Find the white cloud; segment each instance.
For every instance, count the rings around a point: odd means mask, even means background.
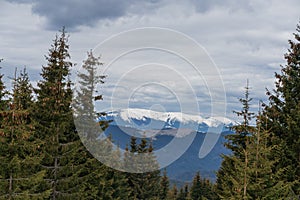
[[[230,0],[222,1],[186,1],[176,2],[169,0],[137,3],[133,1],[117,9],[112,10],[111,17],[93,12],[87,12],[83,9],[73,17],[69,17],[63,21],[64,15],[54,16],[52,1],[47,2],[27,1],[27,4],[18,4],[2,1],[0,8],[1,26],[0,35],[0,57],[4,58],[5,62],[1,64],[5,67],[4,72],[11,72],[15,66],[26,66],[35,73],[46,63],[44,57],[56,32],[44,30],[45,25],[56,29],[63,22],[68,22],[72,30],[77,30],[70,37],[70,51],[73,60],[80,65],[88,50],[95,48],[98,44],[112,35],[129,29],[147,26],[170,28],[182,32],[192,38],[204,47],[217,65],[222,76],[227,95],[228,111],[239,108],[237,97],[242,97],[246,79],[250,79],[251,92],[255,102],[259,99],[265,99],[265,87],[272,88],[274,80],[274,71],[280,71],[279,64],[284,63],[283,54],[287,52],[288,44],[287,40],[292,38],[299,18],[300,1],[296,0],[281,1],[277,0],[259,1],[261,0],[245,1]],[[204,109],[209,107],[210,97],[203,78],[199,78],[191,67],[181,59],[165,52],[150,52],[142,54],[136,52],[123,58],[121,62],[116,62],[110,69],[104,72],[108,75],[106,83],[103,87],[105,108],[110,103],[113,84],[132,66],[153,62],[164,64],[172,67],[181,73],[181,77],[164,71],[153,72],[162,85],[168,86],[177,91],[188,105],[195,96]],[[136,106],[143,106],[143,99],[147,100],[149,104],[155,101],[162,104],[170,110],[177,110],[178,103],[170,99],[167,94],[164,99],[158,97],[166,91],[157,87],[148,87],[144,91],[140,90],[134,101]],[[120,90],[119,98],[127,97],[128,89],[147,81],[151,80],[151,70],[146,70],[129,78]],[[106,65],[110,62],[111,55],[99,50]],[[191,57],[200,55],[189,50],[188,46],[181,46],[184,52],[188,52]],[[188,77],[188,81],[193,87],[196,94],[190,93],[188,85],[183,77]],[[120,46],[126,44],[126,40],[122,40],[113,47],[118,51]],[[210,84],[214,85],[214,77],[206,75],[206,79],[211,79]],[[180,46],[180,42],[175,40],[170,46]],[[73,7],[78,8],[81,3],[76,1]],[[144,41],[146,37],[138,37],[136,41]],[[72,6],[69,2],[64,1],[64,6]],[[205,68],[201,68],[203,73],[210,73]],[[125,98],[122,106],[128,106]],[[52,5],[51,9],[46,7],[47,3]],[[33,74],[35,81],[38,77],[38,74]],[[219,92],[216,87],[215,93]],[[71,12],[71,8],[66,11]]]

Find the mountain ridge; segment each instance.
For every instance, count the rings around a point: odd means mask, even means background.
[[[215,172],[219,169],[222,160],[221,155],[223,154],[227,155],[231,152],[223,146],[226,141],[224,136],[232,133],[230,127],[236,123],[232,120],[222,117],[215,117],[205,118],[201,116],[185,114],[177,112],[160,112],[143,109],[121,109],[108,112],[106,116],[99,118],[99,120],[112,120],[112,122],[105,132],[106,136],[111,135],[115,144],[124,150],[129,144],[131,136],[135,136],[139,142],[141,138],[145,138],[153,143],[153,146],[155,150],[165,149],[165,146],[177,140],[179,145],[182,140],[183,144],[189,136],[195,137],[193,140],[180,156],[166,167],[169,178],[176,181],[191,181],[196,172],[199,170],[202,176],[215,182],[216,178]],[[202,147],[210,149],[204,157],[199,157],[200,149]],[[172,151],[181,151],[180,146],[181,145],[173,147],[169,153],[175,153]],[[208,136],[213,133],[212,137]],[[163,159],[161,163],[165,163]]]
[[[218,116],[205,118],[199,115],[186,114],[178,112],[162,112],[150,110],[134,108],[129,108],[125,109],[121,109],[112,111],[108,111],[106,116],[99,117],[99,120],[110,120],[112,121],[111,125],[115,125],[123,127],[130,127],[135,128],[141,130],[153,130],[176,129],[189,129],[192,131],[207,133],[218,133],[229,130],[229,126],[230,127],[236,123],[229,118]],[[182,137],[181,135],[177,135],[178,137]]]

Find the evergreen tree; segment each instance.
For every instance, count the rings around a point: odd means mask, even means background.
[[[46,58],[48,62],[46,66],[43,66],[41,75],[43,79],[38,84],[38,88],[34,90],[37,94],[37,102],[35,103],[34,114],[35,126],[38,137],[46,143],[41,147],[43,152],[44,157],[41,164],[46,171],[46,175],[45,179],[48,181],[48,185],[42,189],[51,190],[51,199],[68,199],[81,197],[80,196],[78,185],[80,181],[76,173],[80,167],[79,161],[82,156],[78,155],[79,148],[82,146],[75,128],[71,107],[72,96],[71,83],[68,79],[70,72],[70,70],[73,65],[70,61],[68,38],[66,35],[64,28],[61,32],[60,37],[56,36]]]
[[[167,197],[169,189],[169,180],[168,178],[166,169],[164,169],[163,172],[163,176],[161,177],[160,184],[160,192],[159,199],[163,200],[167,199]]]
[[[188,184],[185,184],[180,190],[177,197],[177,200],[187,200],[191,199],[189,197],[189,188]]]
[[[261,124],[259,121],[261,117],[259,112],[256,132],[249,137],[249,143],[248,148],[250,152],[249,155],[249,168],[247,174],[249,174],[249,179],[250,181],[248,185],[248,191],[250,198],[248,199],[280,199],[280,195],[278,196],[276,191],[280,191],[282,185],[277,181],[281,174],[282,173],[273,173],[272,169],[276,161],[273,158],[271,153],[274,147],[268,145],[268,141],[269,131],[261,131]]]
[[[185,191],[184,193],[184,188],[180,188],[178,195],[176,199],[177,200],[186,200],[187,197]]]
[[[1,130],[1,143],[0,147],[1,151],[0,153],[1,161],[0,167],[1,171],[0,180],[0,199],[40,199],[49,197],[50,191],[48,190],[44,191],[40,191],[40,187],[43,187],[45,171],[40,169],[41,152],[40,149],[41,141],[35,136],[32,121],[32,88],[29,82],[29,79],[25,69],[21,73],[19,77],[15,77],[13,81],[13,91],[12,98],[8,105],[10,109],[6,109],[0,112],[2,117]]]
[[[269,98],[269,105],[265,107],[264,114],[265,118],[263,128],[270,130],[269,145],[280,147],[273,150],[272,153],[276,160],[278,160],[273,170],[276,171],[284,171],[284,172],[278,181],[280,181],[285,185],[289,185],[289,187],[285,187],[285,191],[280,191],[292,196],[300,195],[300,139],[299,135],[300,131],[300,81],[300,23],[297,27],[297,31],[294,35],[295,41],[289,40],[290,48],[285,56],[287,64],[282,67],[281,73],[276,73],[275,76],[276,77],[275,88],[273,92],[267,91],[267,94]]]
[[[174,184],[171,190],[170,189],[168,195],[167,199],[170,200],[176,200],[178,195],[178,190],[176,184]]]
[[[80,133],[83,137],[82,139],[86,138],[86,140],[95,141],[98,136],[108,127],[109,121],[102,121],[98,124],[94,123],[97,118],[105,115],[105,113],[96,113],[94,104],[98,101],[103,99],[102,95],[97,95],[97,88],[99,84],[103,84],[106,76],[102,75],[97,75],[98,67],[104,64],[100,61],[100,57],[95,57],[91,51],[87,53],[87,59],[83,61],[82,70],[77,74],[79,81],[78,80],[79,85],[76,91],[76,96],[72,105],[74,107],[74,111],[76,116],[75,120],[77,128],[78,128]]]
[[[250,181],[249,178],[249,156],[250,152],[249,145],[249,137],[255,132],[255,128],[249,125],[254,116],[254,112],[250,112],[250,103],[252,99],[249,96],[249,91],[248,80],[245,89],[245,98],[238,99],[242,104],[242,110],[238,112],[234,111],[237,115],[242,117],[243,119],[242,123],[231,128],[235,131],[235,134],[228,135],[226,138],[229,141],[224,145],[232,151],[232,155],[223,155],[223,161],[220,169],[217,176],[218,176],[217,185],[218,183],[219,197],[223,198],[248,199],[247,187]]]
[[[3,81],[3,74],[0,74],[0,111],[4,111],[8,109],[8,105],[9,105],[8,101],[7,96],[9,93],[6,89],[5,85]],[[3,116],[0,115],[0,125],[1,125],[3,120]],[[0,64],[3,60],[4,59],[0,59]],[[0,68],[1,70],[1,66]]]
[[[197,172],[193,180],[190,192],[190,196],[192,200],[196,200],[201,199],[203,195],[203,191],[201,179],[200,174],[201,173]]]
[[[222,199],[233,199],[237,196],[236,192],[240,193],[241,192],[241,188],[240,187],[236,188],[238,184],[236,180],[237,178],[237,174],[235,168],[235,160],[230,156],[228,156],[222,155],[223,160],[220,168],[217,173],[216,189],[218,196]]]
[[[197,200],[202,200],[206,199],[215,200],[219,198],[214,190],[214,185],[207,179],[201,179],[200,174],[201,173],[197,172],[193,180],[190,191],[188,196],[188,186],[186,185],[184,190],[185,197],[186,199]]]
[[[125,155],[124,164],[130,164],[132,169],[137,169],[136,173],[131,173],[127,172],[126,174],[128,179],[128,184],[132,191],[131,194],[131,198],[136,199],[159,199],[160,193],[160,173],[158,164],[153,153],[153,148],[150,142],[148,146],[148,141],[144,138],[142,138],[140,144],[137,145],[135,137],[132,137],[130,144],[130,153],[127,152]],[[133,160],[135,162],[128,163]]]
[[[8,91],[7,91],[3,81],[3,74],[0,74],[0,110],[2,111],[6,109],[7,107],[7,105],[5,97],[8,93]],[[0,64],[2,61],[2,59],[0,59]],[[1,124],[2,119],[0,122]],[[1,70],[1,66],[0,68]]]
[[[187,184],[185,184],[184,189],[184,195],[186,199],[186,200],[190,200],[189,193],[189,185]]]
[[[250,100],[248,97],[249,93],[248,91],[249,87],[247,85],[246,90],[245,99],[240,101],[243,103],[243,110],[241,111],[244,121],[242,124],[233,127],[236,133],[227,137],[230,141],[225,145],[232,150],[232,155],[223,156],[223,161],[217,175],[217,190],[218,194],[221,199],[283,199],[289,195],[285,191],[291,186],[283,184],[285,182],[280,181],[283,171],[273,171],[274,166],[276,165],[277,159],[273,157],[272,152],[278,148],[277,146],[268,145],[270,132],[262,128],[262,120],[265,120],[265,117],[261,117],[260,111],[257,120],[257,127],[251,127],[246,120],[251,120],[253,117],[244,117],[248,113]],[[242,129],[242,138],[240,135],[236,136]]]
[[[104,135],[104,131],[108,125],[109,121],[103,121],[96,123],[98,117],[105,114],[95,112],[94,103],[97,101],[102,100],[102,95],[97,95],[96,91],[98,84],[103,84],[105,76],[101,75],[97,75],[97,68],[103,64],[100,61],[100,57],[95,57],[91,51],[87,53],[87,59],[83,62],[82,69],[78,74],[79,82],[78,88],[72,105],[74,109],[76,127],[80,135],[83,142],[93,154],[93,155],[83,147],[82,152],[86,151],[82,164],[77,174],[83,181],[80,188],[83,194],[83,199],[128,199],[128,191],[127,180],[124,174],[108,167],[104,165],[95,158],[97,158],[109,165],[116,168],[121,168],[116,165],[121,164],[121,156],[119,150],[114,150],[112,146],[112,139],[110,135],[106,139],[102,140],[96,139]]]

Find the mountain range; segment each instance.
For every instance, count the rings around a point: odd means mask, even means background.
[[[178,112],[160,112],[143,109],[123,109],[107,112],[106,116],[99,118],[99,120],[112,120],[109,127],[105,131],[105,135],[112,135],[113,141],[123,149],[129,144],[131,135],[137,137],[139,142],[141,138],[145,137],[152,141],[155,150],[159,151],[173,144],[177,145],[165,151],[169,157],[179,154],[172,162],[163,167],[167,169],[168,177],[176,182],[190,182],[198,170],[202,176],[208,178],[213,181],[216,179],[215,173],[219,168],[222,160],[221,155],[230,153],[230,151],[224,147],[225,140],[224,136],[233,132],[229,128],[235,124],[234,121],[224,117],[212,117],[206,118],[196,115],[191,115]],[[199,150],[204,147],[207,149],[205,154],[201,158]],[[165,165],[164,160],[157,159],[161,165]],[[187,147],[183,146],[187,143]]]
[[[102,120],[113,120],[112,125],[135,128],[141,130],[154,130],[177,129],[188,129],[203,133],[210,132],[216,132],[216,130],[227,131],[229,127],[233,125],[234,121],[224,117],[212,117],[204,118],[199,115],[194,115],[186,114],[179,112],[161,112],[143,109],[119,109],[121,110],[107,112],[107,115],[99,119]],[[177,137],[181,137],[185,135],[177,135]]]

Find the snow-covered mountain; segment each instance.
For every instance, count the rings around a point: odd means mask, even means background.
[[[128,109],[124,109],[113,111],[107,112],[106,116],[100,118],[99,120],[114,120],[110,125],[115,125],[121,127],[129,127],[134,128],[140,130],[155,130],[176,129],[189,130],[201,132],[205,133],[208,132],[220,132],[228,130],[228,128],[234,124],[233,120],[223,117],[213,117],[205,118],[200,116],[181,113],[179,112],[159,112],[150,110],[142,109],[134,109],[130,108]]]
[[[196,172],[199,171],[203,177],[215,180],[215,173],[220,167],[222,159],[220,154],[230,154],[229,150],[224,147],[225,135],[232,133],[228,128],[236,123],[230,119],[222,117],[213,117],[205,118],[201,116],[180,113],[178,112],[160,112],[142,109],[123,109],[107,112],[106,116],[100,118],[99,120],[114,120],[106,130],[104,134],[112,136],[114,143],[124,150],[130,141],[130,136],[135,136],[139,144],[141,138],[145,137],[153,142],[153,146],[155,150],[164,149],[164,155],[170,153],[170,157],[176,153],[182,151],[182,155],[168,165],[167,170],[170,179],[178,181],[191,181]],[[199,157],[200,150],[203,146],[210,150],[205,157]],[[187,149],[183,149],[182,144],[186,144],[186,142],[190,136],[194,137]],[[163,156],[158,160],[160,164],[164,164],[166,161]],[[182,145],[171,147],[172,141]],[[221,133],[218,136],[212,133]]]

